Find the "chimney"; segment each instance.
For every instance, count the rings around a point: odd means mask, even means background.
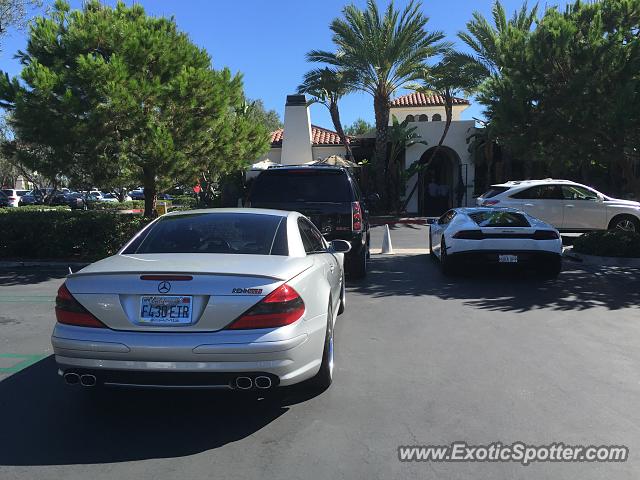
[[[288,95],[286,102],[284,120],[284,129],[283,142],[281,156],[281,164],[286,165],[299,165],[313,161],[312,148],[312,134],[309,109],[305,95]]]

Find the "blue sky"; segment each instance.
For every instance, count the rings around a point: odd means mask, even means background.
[[[309,2],[302,0],[247,0],[239,1],[215,0],[140,0],[148,14],[156,16],[174,16],[180,29],[188,33],[193,42],[209,51],[215,68],[226,66],[235,72],[243,72],[246,95],[254,99],[262,99],[268,109],[276,109],[282,116],[286,94],[294,93],[305,72],[312,66],[305,61],[305,53],[312,49],[332,49],[331,34],[328,26],[332,19],[339,16],[344,5],[349,2],[342,0],[324,0],[320,2]],[[422,10],[430,19],[427,29],[444,31],[450,41],[457,41],[456,33],[464,28],[474,9],[489,17],[491,8],[491,1],[454,0],[434,1],[424,0]],[[373,123],[372,98],[365,94],[351,94],[340,103],[342,121],[346,126],[360,117]],[[12,58],[16,51],[26,46],[26,33],[13,31],[3,41],[0,57],[0,69],[12,75],[20,73],[19,64]],[[314,105],[311,112],[313,124],[332,127],[326,107]],[[464,114],[464,118],[482,117],[482,107],[473,104]],[[509,14],[520,7],[522,0],[502,0]],[[569,2],[558,0],[547,4],[563,6]],[[82,1],[72,0],[71,5],[78,8]],[[399,8],[407,3],[403,0],[397,0],[396,4]],[[356,5],[364,6],[365,0],[355,0]],[[378,4],[386,5],[386,0]]]

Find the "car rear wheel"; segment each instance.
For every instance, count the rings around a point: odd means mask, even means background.
[[[328,308],[327,325],[321,366],[319,372],[309,382],[309,387],[316,391],[321,392],[327,389],[332,384],[334,361],[334,347],[333,324],[333,313],[330,300]]]
[[[344,275],[343,274],[342,281],[342,286],[341,291],[340,302],[337,314],[340,315],[345,311],[346,307],[346,287]]]
[[[445,275],[451,275],[453,272],[453,267],[447,253],[447,249],[444,236],[441,241],[440,254],[440,262],[441,272]]]
[[[609,230],[617,230],[635,232],[640,233],[640,220],[637,218],[630,215],[619,215],[612,219],[609,225]]]
[[[432,242],[432,238],[431,229],[429,232],[429,252],[430,257],[434,260],[437,258],[433,250]]]
[[[363,246],[358,254],[351,263],[350,273],[353,278],[358,279],[364,278],[366,276],[367,264],[367,250],[366,246]]]

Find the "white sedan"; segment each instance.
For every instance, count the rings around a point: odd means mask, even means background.
[[[561,269],[562,240],[558,231],[552,226],[524,212],[512,209],[478,207],[451,209],[430,225],[429,244],[432,257],[439,260],[443,273],[450,274],[455,267],[468,266],[476,264],[513,264],[534,266],[548,277],[557,277]]]

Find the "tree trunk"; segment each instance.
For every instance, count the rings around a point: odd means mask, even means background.
[[[389,98],[382,95],[376,95],[374,98],[374,107],[376,126],[375,155],[374,169],[375,173],[375,183],[377,192],[381,197],[381,204],[388,208],[389,200],[386,185],[387,157],[388,127],[390,113]]]
[[[445,126],[442,134],[437,144],[428,160],[419,170],[423,170],[427,168],[433,160],[440,149],[449,131],[452,120],[452,97],[448,98],[446,95],[445,97],[447,104],[445,107],[446,117]],[[420,181],[420,176],[418,172],[418,180],[407,197],[405,199],[402,206],[402,210],[406,210],[408,204],[416,190]]]
[[[345,145],[346,155],[347,159],[353,161],[353,156],[349,140],[344,131],[341,122],[338,106],[336,102],[330,104],[329,109],[330,115],[335,129],[341,141]]]
[[[148,218],[153,218],[156,214],[157,192],[155,178],[155,170],[145,167],[144,166],[143,171],[144,202],[145,200],[144,216]]]

